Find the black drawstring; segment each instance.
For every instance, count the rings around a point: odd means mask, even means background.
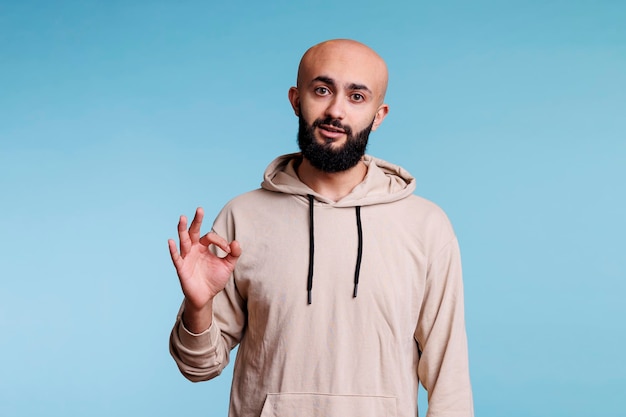
[[[309,266],[307,282],[307,303],[312,304],[312,289],[313,281],[314,259],[314,196],[308,193],[309,207]],[[355,270],[354,283],[353,298],[357,297],[358,288],[363,246],[363,236],[361,220],[360,206],[355,206],[358,237],[358,248],[356,265]]]
[[[309,194],[308,196],[309,202],[309,232],[310,236],[309,245],[309,267],[307,283],[307,298],[308,304],[312,304],[312,288],[313,278],[314,256],[314,219],[313,215],[314,205],[314,199],[313,195]]]
[[[360,210],[361,206],[356,206],[356,216],[358,235],[358,247],[357,260],[355,269],[354,286],[353,297],[356,298],[357,296],[358,286],[359,280],[360,268],[362,256],[362,247],[363,241],[361,221]]]

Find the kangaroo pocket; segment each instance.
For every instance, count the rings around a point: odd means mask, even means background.
[[[260,417],[396,417],[396,397],[355,395],[332,395],[316,393],[282,393],[267,395]]]

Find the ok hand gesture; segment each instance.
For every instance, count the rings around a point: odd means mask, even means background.
[[[207,309],[211,310],[212,300],[225,287],[241,253],[241,248],[236,240],[229,244],[223,237],[211,232],[200,237],[200,230],[204,214],[203,209],[199,207],[196,212],[188,231],[186,216],[181,216],[178,225],[178,232],[180,243],[180,255],[173,239],[167,240],[171,257],[179,278],[180,283],[185,299],[185,324],[187,325],[188,314],[198,314]],[[227,253],[226,257],[221,258],[212,253],[209,249],[211,243]]]

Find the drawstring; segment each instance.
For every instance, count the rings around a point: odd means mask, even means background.
[[[314,206],[314,199],[313,195],[309,194],[308,196],[309,202],[309,233],[310,237],[309,242],[309,267],[307,283],[307,298],[308,304],[312,304],[312,288],[313,278],[314,256],[314,218],[313,214]]]
[[[362,247],[363,241],[361,221],[360,211],[361,207],[356,205],[356,218],[358,234],[358,245],[357,260],[355,269],[354,284],[353,298],[357,297],[358,286],[359,280],[360,268],[362,256]]]
[[[307,303],[312,304],[312,289],[313,281],[314,259],[314,196],[308,193],[309,207],[309,266],[307,282]],[[357,297],[360,271],[363,247],[363,236],[361,220],[361,206],[355,206],[358,237],[358,248],[354,279],[353,299]]]

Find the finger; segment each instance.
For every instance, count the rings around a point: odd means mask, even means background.
[[[201,226],[203,219],[204,213],[202,207],[198,207],[196,211],[193,219],[191,224],[189,228],[189,236],[192,243],[198,242],[200,237],[200,232]]]
[[[183,260],[181,256],[179,254],[176,245],[175,241],[172,239],[168,239],[168,246],[172,261],[177,271],[182,267]]]
[[[233,240],[230,244],[230,251],[226,256],[224,259],[226,262],[230,263],[232,268],[234,269],[236,263],[242,252],[242,250],[240,244],[235,240]]]
[[[179,220],[178,227],[178,232],[180,244],[180,255],[184,258],[189,252],[191,248],[191,241],[187,227],[187,219],[185,215],[181,215]]]
[[[241,255],[242,251],[241,246],[238,241],[234,240],[230,243],[230,247],[231,251],[230,251],[229,255],[237,258]]]
[[[199,242],[204,245],[208,246],[212,244],[218,247],[224,251],[224,252],[229,253],[231,250],[226,239],[214,232],[209,232],[200,238]]]

